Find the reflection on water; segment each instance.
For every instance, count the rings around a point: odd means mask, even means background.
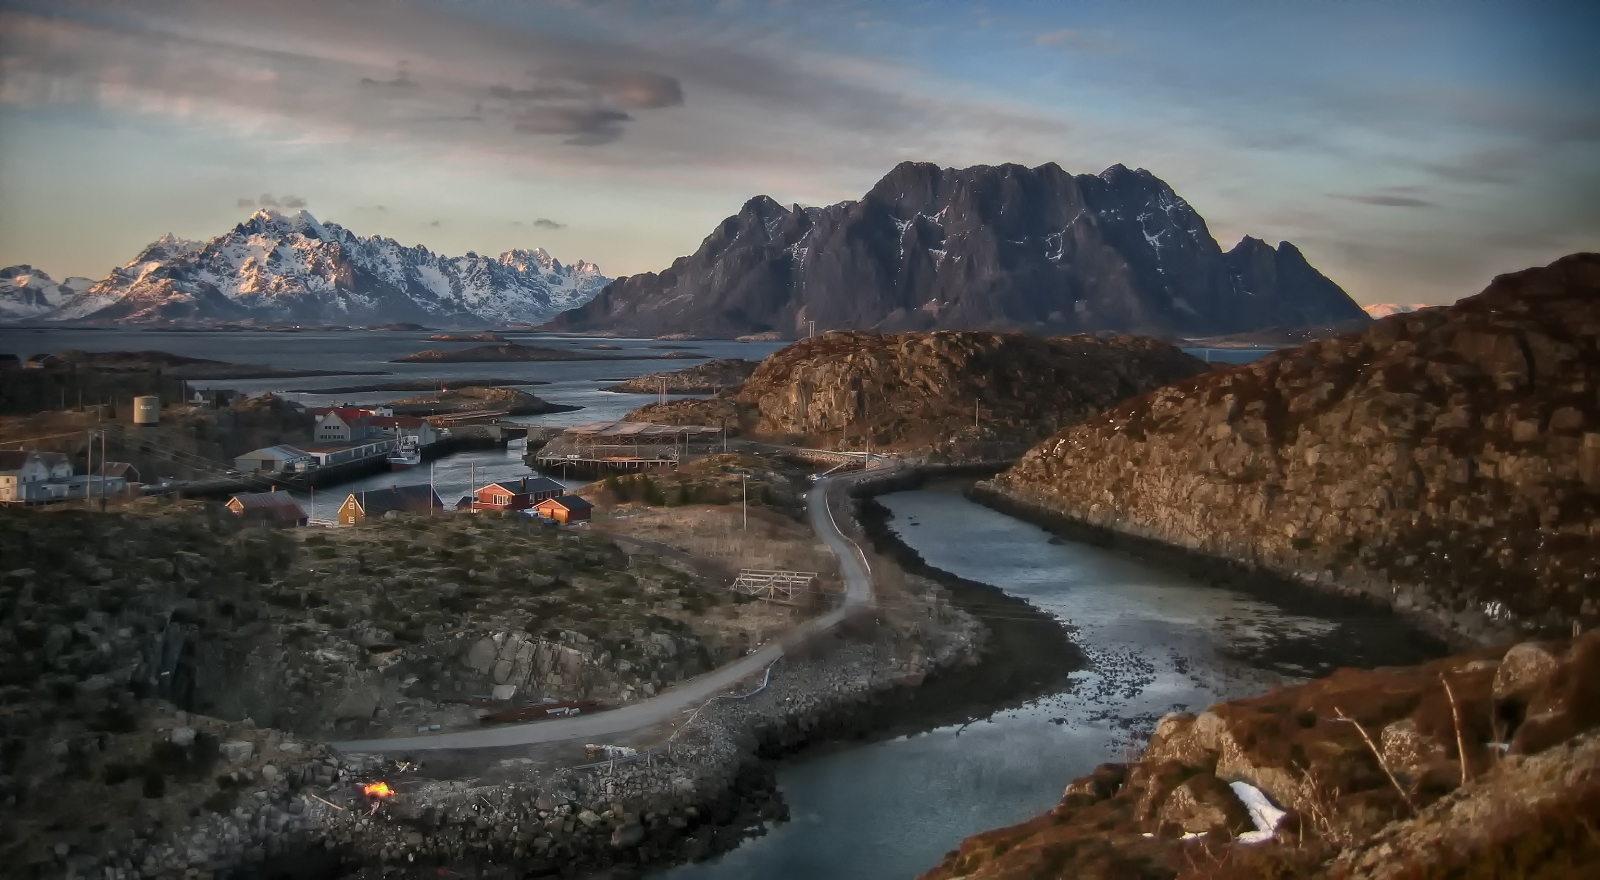
[[[1257,693],[1286,681],[1294,659],[1304,669],[1322,672],[1348,644],[1362,643],[1362,653],[1394,663],[1418,660],[1420,652],[1400,626],[1375,625],[1363,611],[1318,604],[1337,613],[1307,616],[1228,590],[1205,586],[1164,568],[1077,543],[1051,543],[1047,532],[972,503],[950,489],[934,488],[883,495],[878,500],[894,514],[894,530],[933,566],[1027,599],[1068,625],[1093,666],[1075,675],[1071,689],[974,724],[840,750],[786,763],[777,776],[794,821],[772,826],[768,833],[713,861],[663,871],[658,876],[674,880],[910,878],[931,867],[966,835],[1028,819],[1054,805],[1066,783],[1104,761],[1121,759],[1132,734],[1148,732],[1163,713],[1180,709],[1199,710],[1217,701]]]

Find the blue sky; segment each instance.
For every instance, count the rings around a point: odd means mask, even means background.
[[[1135,0],[961,3],[929,0],[680,2],[546,0],[73,0],[0,3],[0,265],[28,262],[53,274],[101,276],[165,231],[199,239],[220,233],[264,200],[307,207],[320,218],[454,254],[542,246],[563,260],[589,259],[613,276],[665,268],[755,193],[812,205],[857,197],[901,159],[955,165],[1057,162],[1073,172],[1096,173],[1114,162],[1152,170],[1198,208],[1225,249],[1246,234],[1294,243],[1361,302],[1445,302],[1477,290],[1492,277],[1600,243],[1600,65],[1591,46],[1600,29],[1600,3],[1450,0]]]

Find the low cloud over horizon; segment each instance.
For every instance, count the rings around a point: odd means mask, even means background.
[[[1091,174],[1115,163],[1151,169],[1197,207],[1225,248],[1244,235],[1294,242],[1360,301],[1447,301],[1476,291],[1491,275],[1546,261],[1600,239],[1600,108],[1591,99],[1600,74],[1584,38],[1600,21],[1593,7],[1574,2],[1481,2],[1449,9],[1358,0],[1332,8],[1234,0],[1203,8],[1158,0],[1145,7],[1099,0],[1063,7],[975,9],[957,2],[596,4],[421,0],[143,0],[62,0],[48,6],[0,0],[0,191],[11,210],[0,216],[0,265],[24,261],[66,274],[99,274],[169,227],[200,238],[220,232],[239,208],[306,208],[365,233],[420,239],[440,252],[497,251],[536,244],[517,230],[561,231],[562,260],[590,259],[612,275],[663,269],[754,194],[814,205],[858,197],[901,159],[953,165],[1054,162]],[[526,220],[526,204],[546,205],[559,219]],[[266,182],[297,195],[252,194]]]

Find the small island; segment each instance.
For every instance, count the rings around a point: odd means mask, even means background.
[[[618,355],[589,353],[582,351],[564,350],[512,343],[492,344],[457,350],[431,349],[391,361],[393,363],[449,363],[571,361],[596,360],[681,359],[698,359],[708,357],[702,354],[675,351],[657,355]]]
[[[546,385],[551,383],[542,380],[495,378],[482,379],[416,380],[318,388],[307,388],[289,389],[284,393],[328,394],[344,394],[398,392],[425,392],[450,389],[480,388]]]
[[[599,389],[607,392],[650,394],[660,393],[665,382],[665,392],[675,394],[712,394],[740,386],[749,378],[758,366],[757,362],[741,359],[714,359],[682,370],[642,375]]]
[[[427,337],[431,341],[474,342],[503,342],[507,340],[496,332],[481,332],[479,333],[439,333]]]
[[[553,404],[527,392],[508,388],[460,387],[455,389],[418,395],[393,402],[389,405],[397,416],[427,416],[479,412],[503,412],[507,415],[517,416],[576,411],[583,407]]]

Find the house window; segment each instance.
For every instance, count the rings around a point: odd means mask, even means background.
[[[496,504],[509,504],[511,500],[511,497],[506,495],[497,495],[493,497]]]

